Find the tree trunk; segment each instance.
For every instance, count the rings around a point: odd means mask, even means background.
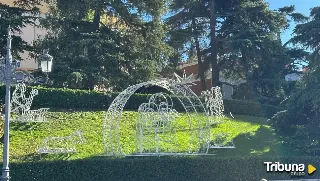
[[[92,32],[95,32],[99,30],[100,22],[100,9],[98,8],[95,9],[93,20],[92,23]],[[96,57],[95,57],[97,52],[96,48],[93,46],[89,46],[88,49],[88,57],[92,64],[96,64]],[[94,86],[93,80],[93,76],[89,74],[91,74],[92,73],[88,73],[87,76],[87,87],[89,90],[93,90],[95,85]],[[95,66],[97,65],[92,65]]]
[[[215,0],[211,0],[210,7],[210,31],[211,43],[210,41],[211,49],[211,59],[212,77],[212,87],[219,86],[220,86],[219,77],[219,69],[217,61],[217,48],[216,29],[216,23],[217,23],[216,19]]]
[[[196,36],[196,46],[197,56],[198,68],[198,72],[200,79],[202,91],[205,91],[206,89],[206,79],[204,70],[203,65],[201,58],[201,54],[200,45],[198,38]]]
[[[93,27],[95,31],[99,29],[100,21],[100,10],[96,9],[94,14],[93,21]]]
[[[250,81],[251,80],[251,76],[249,74],[249,70],[247,56],[245,50],[241,47],[240,46],[241,58],[243,64],[244,70],[244,71],[246,79],[246,81]]]
[[[205,91],[206,89],[206,79],[204,70],[203,65],[201,58],[202,57],[201,55],[200,44],[197,33],[195,31],[196,28],[195,17],[193,17],[192,22],[192,30],[195,41],[196,51],[198,67],[198,74],[200,79],[201,87],[202,91]]]

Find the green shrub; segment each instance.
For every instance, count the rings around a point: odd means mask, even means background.
[[[237,114],[248,115],[264,117],[271,117],[276,113],[280,110],[279,109],[278,107],[266,104],[262,104],[255,102],[248,101],[242,100],[229,99],[225,99],[224,101],[225,109],[225,113],[229,113],[230,112],[233,114]]]
[[[257,82],[257,83],[253,85],[246,83],[244,83],[235,88],[234,94],[232,96],[233,99],[250,101],[279,106],[278,105],[285,99],[285,92],[286,90],[289,95],[289,90],[282,88],[281,85],[286,88],[285,86],[286,86],[292,89],[292,87],[287,86],[287,82],[283,81],[268,79],[264,79]],[[264,92],[268,92],[268,94],[266,95],[261,96],[258,90],[257,92],[257,87],[261,88]]]
[[[103,110],[107,110],[109,106],[119,93],[115,93],[105,94],[101,92],[81,90],[61,88],[53,88],[33,87],[39,89],[39,95],[35,97],[32,106],[34,108],[38,108],[45,107],[49,108],[70,109],[86,109]],[[261,104],[243,100],[224,99],[225,110],[226,114],[232,113],[233,114],[239,114],[257,116],[266,117],[270,117],[274,115],[279,110],[274,106]],[[125,110],[137,110],[141,103],[147,102],[150,95],[146,94],[133,94],[130,98],[125,106]],[[177,111],[185,111],[183,107],[178,98],[182,99],[188,99],[188,97],[173,97],[173,102]],[[0,94],[1,102],[4,103],[5,91],[5,87],[1,85],[0,90]],[[205,101],[201,98],[200,98],[203,103]],[[29,86],[28,88],[29,92],[31,89]],[[13,92],[14,87],[10,90]],[[198,112],[203,110],[197,109]]]
[[[66,180],[70,181],[103,180],[137,180],[141,181],[146,180],[150,181],[154,180],[158,181],[179,180],[189,180],[232,181],[256,181],[263,178],[268,179],[291,179],[290,173],[272,172],[266,172],[266,167],[263,162],[270,161],[268,162],[292,163],[301,164],[299,163],[310,164],[315,166],[320,165],[320,158],[310,157],[218,157],[214,156],[210,157],[202,157],[197,157],[155,157],[139,158],[109,159],[104,157],[100,157],[80,160],[66,161],[42,162],[12,163],[10,166],[12,180],[19,181],[27,181],[31,180],[48,181]],[[315,172],[313,175],[304,177],[310,179],[319,178],[319,172]],[[304,171],[307,173],[307,169]]]

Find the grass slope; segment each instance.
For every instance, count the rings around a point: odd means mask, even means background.
[[[10,159],[15,162],[49,160],[70,160],[86,158],[104,154],[104,147],[102,139],[102,129],[105,116],[105,112],[49,112],[47,117],[50,121],[47,123],[20,123],[12,122],[10,136]],[[224,118],[229,121],[210,129],[212,133],[227,133],[229,140],[233,138],[236,149],[211,149],[210,152],[218,155],[216,156],[238,156],[261,155],[291,155],[298,154],[283,146],[278,142],[277,137],[266,123],[265,118],[238,115],[234,115],[234,118]],[[85,145],[77,145],[77,153],[73,154],[45,155],[36,154],[36,150],[39,146],[44,138],[52,136],[66,136],[81,128],[86,141]],[[125,111],[122,116],[121,129],[121,140],[125,151],[129,153],[134,151],[134,139],[136,119],[138,114],[135,112]],[[180,151],[187,151],[187,146],[188,139],[185,138],[186,133],[182,131],[177,134],[178,140],[182,144],[177,148]],[[176,122],[182,127],[186,125],[187,115],[181,115]],[[151,142],[150,149],[153,147]],[[1,149],[2,152],[2,144]]]

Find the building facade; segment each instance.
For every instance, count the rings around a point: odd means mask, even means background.
[[[224,75],[220,75],[220,82],[226,82],[222,84],[222,94],[224,98],[231,99],[234,92],[234,88],[232,87],[236,86],[241,85],[239,84],[246,82],[243,80],[236,81],[234,80],[226,79],[222,76]],[[195,76],[199,75],[198,74],[198,63],[196,62],[191,62],[189,63],[185,63],[180,65],[179,69],[185,72],[186,76],[188,76],[192,74]],[[193,83],[197,84],[190,87],[197,95],[201,95],[202,89],[202,85],[199,78],[195,78]],[[210,72],[205,76],[206,78],[206,89],[209,90],[211,89],[212,85],[211,76],[211,72]]]
[[[30,44],[32,44],[32,43],[40,38],[42,38],[47,34],[47,30],[46,30],[35,25],[29,24],[28,23],[25,27],[21,29],[21,33],[15,32],[15,35],[19,35],[23,40]],[[20,70],[30,70],[39,69],[38,64],[36,60],[29,55],[30,52],[26,51],[19,54],[21,55],[22,60],[20,63]],[[45,14],[49,12],[48,6],[44,4],[44,5],[37,7],[39,8],[41,13],[39,17],[45,17]],[[0,0],[0,3],[9,5],[10,6],[14,6],[13,1],[14,0]],[[37,25],[40,22],[36,22]]]

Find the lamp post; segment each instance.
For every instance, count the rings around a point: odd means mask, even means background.
[[[5,80],[6,85],[5,106],[5,119],[4,126],[3,155],[3,163],[1,181],[9,181],[10,178],[9,173],[10,172],[9,167],[9,137],[10,109],[10,93],[11,81],[16,68],[20,66],[18,61],[14,61],[12,60],[11,49],[11,32],[10,25],[8,29],[7,48],[7,53],[5,59],[4,71],[2,75],[1,75]],[[47,50],[44,50],[44,53],[39,57],[41,62],[41,67],[42,71],[46,73],[46,77],[48,72],[51,72],[52,62],[53,57],[49,55]],[[47,78],[46,82],[48,80],[48,76]]]
[[[53,57],[52,56],[48,54],[48,50],[43,50],[43,54],[39,56],[39,59],[42,72],[44,72],[46,76],[45,82],[47,85],[48,81],[48,73],[51,72],[52,66]]]
[[[7,54],[5,60],[5,71],[4,75],[6,84],[5,106],[5,113],[4,132],[4,138],[3,157],[3,163],[1,181],[7,181],[10,179],[9,172],[9,128],[10,108],[10,90],[12,74],[12,69],[11,63],[12,65],[11,46],[11,31],[9,26],[8,30],[7,47]]]

